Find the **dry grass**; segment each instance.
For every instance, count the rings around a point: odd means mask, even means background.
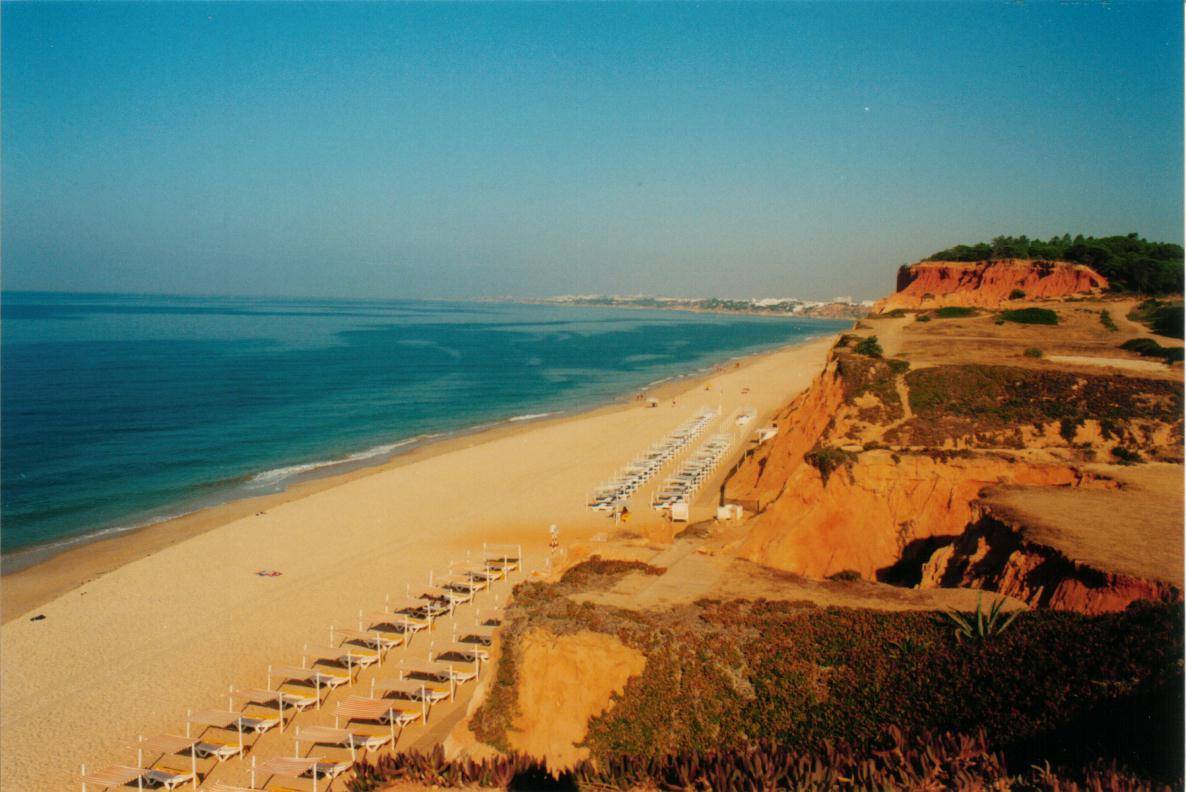
[[[1097,466],[1096,471],[1122,482],[1122,489],[1052,488],[1001,489],[992,492],[984,499],[996,512],[1022,525],[1029,541],[1057,548],[1070,558],[1097,568],[1141,578],[1161,580],[1181,587],[1183,583],[1183,465],[1146,464],[1129,467]]]

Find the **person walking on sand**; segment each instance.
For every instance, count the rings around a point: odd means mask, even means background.
[[[556,553],[559,549],[559,531],[557,525],[553,524],[549,528],[549,549],[551,553]]]

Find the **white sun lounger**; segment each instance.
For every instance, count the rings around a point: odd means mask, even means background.
[[[322,689],[324,688],[327,696],[334,689],[342,685],[352,682],[352,677],[348,674],[334,674],[325,669],[311,668],[304,666],[280,665],[269,665],[268,670],[268,687],[272,687],[273,680],[279,680],[277,687],[292,682],[314,687],[317,701],[315,705],[318,709],[322,701]]]
[[[378,750],[391,741],[393,736],[381,735],[371,735],[353,732],[348,729],[324,726],[308,726],[303,728],[298,726],[295,733],[296,748],[299,756],[301,742],[311,745],[325,745],[349,748],[352,760],[357,760],[357,751],[368,752]]]
[[[370,630],[330,627],[330,644],[350,642],[361,643],[385,654],[392,649],[402,645],[404,641],[403,637],[389,633],[384,634],[377,630]]]
[[[85,764],[81,766],[81,779],[83,792],[88,792],[88,785],[105,789],[124,787],[134,782],[138,789],[142,790],[148,770],[141,767],[133,767],[125,765],[111,765],[88,773]]]
[[[339,703],[335,711],[335,727],[341,727],[357,720],[381,723],[389,726],[392,746],[394,748],[404,727],[423,718],[423,709],[410,710],[403,707],[396,701],[389,699],[378,699],[359,696],[350,696]]]
[[[269,774],[264,784],[265,789],[273,776],[292,778],[312,777],[313,781],[313,792],[318,792],[320,780],[331,780],[350,768],[352,762],[331,762],[322,757],[276,757],[260,764],[257,771]]]
[[[197,769],[198,739],[176,735],[160,735],[150,738],[140,737],[137,746],[138,765],[144,766],[144,750],[157,755],[157,759],[149,763],[145,779],[153,786],[158,786],[171,790],[188,783],[197,788],[199,778]],[[185,753],[189,765],[189,769],[166,766],[154,766],[166,757]]]
[[[323,661],[346,666],[348,672],[353,678],[355,669],[360,670],[381,661],[381,656],[379,651],[350,646],[337,647],[306,644],[302,650],[303,663]]]

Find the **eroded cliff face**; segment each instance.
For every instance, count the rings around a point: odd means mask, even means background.
[[[1139,580],[1070,561],[1056,549],[1026,543],[1009,531],[984,532],[983,491],[998,486],[1115,489],[1119,484],[1067,460],[1071,458],[1105,458],[1119,441],[1151,457],[1180,455],[1182,434],[1180,386],[1160,381],[1049,372],[1025,372],[1007,367],[951,366],[922,369],[913,377],[906,363],[855,354],[852,340],[842,340],[821,376],[778,417],[779,435],[753,452],[727,484],[725,498],[755,512],[737,552],[742,558],[817,579],[850,569],[869,579],[921,587],[954,586],[981,588],[1008,594],[1033,605],[1092,613],[1121,609],[1137,599],[1177,599],[1178,589],[1163,582]],[[974,397],[1004,408],[982,411],[974,407]],[[1120,416],[1123,404],[1136,405]]]
[[[1119,611],[1140,600],[1171,602],[1181,597],[1179,591],[1168,583],[1104,571],[1071,560],[1054,548],[1024,540],[1024,526],[993,513],[990,507],[977,507],[978,516],[962,534],[946,541],[934,550],[920,568],[918,588],[959,586],[992,590],[1025,602],[1032,607],[1047,607],[1090,614]]]
[[[1092,487],[1113,486],[1069,466],[1037,465],[1011,459],[990,457],[949,458],[875,450],[857,454],[851,463],[832,472],[825,481],[820,469],[801,463],[789,478],[784,493],[752,521],[752,530],[739,551],[745,558],[803,575],[820,578],[845,570],[852,570],[871,580],[881,577],[929,538],[959,536],[976,516],[976,499],[985,487],[997,485]]]
[[[960,262],[926,261],[903,267],[899,270],[896,293],[878,303],[873,310],[884,311],[899,308],[931,308],[943,306],[996,307],[1009,300],[1016,291],[1024,292],[1025,299],[1056,298],[1100,292],[1108,288],[1108,280],[1085,265],[1072,263],[1011,259],[982,262]]]
[[[587,630],[567,635],[556,635],[543,629],[534,629],[525,634],[518,650],[521,654],[518,687],[518,716],[507,734],[507,741],[512,749],[531,756],[545,758],[550,768],[565,769],[590,756],[583,744],[589,720],[610,708],[614,694],[620,694],[630,678],[643,672],[647,659],[642,653],[623,644],[616,637]]]

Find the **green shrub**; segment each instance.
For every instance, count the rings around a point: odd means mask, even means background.
[[[1003,633],[1013,622],[1022,611],[1018,609],[1009,614],[1003,613],[1003,607],[1007,599],[1002,596],[995,600],[988,611],[983,611],[983,591],[978,596],[976,611],[966,615],[950,609],[944,612],[944,616],[954,625],[954,634],[958,642],[964,639],[986,641]]]
[[[1118,328],[1108,310],[1105,309],[1100,312],[1100,320],[1102,325],[1108,330],[1114,332],[1118,331]]]
[[[1139,452],[1120,445],[1116,445],[1111,450],[1111,454],[1123,464],[1131,465],[1144,461]]]
[[[1040,308],[1025,308],[1019,309],[1002,311],[998,317],[1004,321],[1025,324],[1058,325],[1058,315],[1052,310]]]
[[[895,358],[886,361],[891,372],[895,375],[902,375],[910,369],[910,363],[903,359]]]
[[[931,321],[930,315],[925,314],[919,314],[915,317],[917,322],[927,322]]]
[[[876,336],[868,336],[855,345],[854,350],[856,353],[870,357],[881,357],[883,352]]]
[[[1009,295],[1009,300],[1018,300],[1026,298],[1026,291],[1019,289],[1013,289]]]
[[[827,580],[838,582],[854,582],[862,580],[863,576],[855,570],[849,569],[845,569],[827,576]]]
[[[1043,353],[1041,349],[1033,347],[1030,347],[1025,350],[1023,354],[1027,357],[1034,358],[1043,358]]]
[[[944,306],[934,311],[934,317],[943,319],[952,318],[959,318],[973,316],[977,314],[976,310],[972,308],[960,306]]]
[[[828,481],[831,474],[842,467],[848,468],[856,461],[856,454],[834,446],[817,445],[804,456],[804,461],[818,470],[825,485]]]
[[[1135,338],[1121,344],[1119,348],[1135,353],[1144,357],[1158,358],[1164,361],[1167,365],[1176,362],[1183,361],[1183,347],[1164,347],[1154,340],[1147,338]]]
[[[1128,315],[1129,319],[1143,323],[1151,329],[1157,335],[1179,339],[1183,338],[1183,303],[1174,303],[1151,299],[1141,303]]]

